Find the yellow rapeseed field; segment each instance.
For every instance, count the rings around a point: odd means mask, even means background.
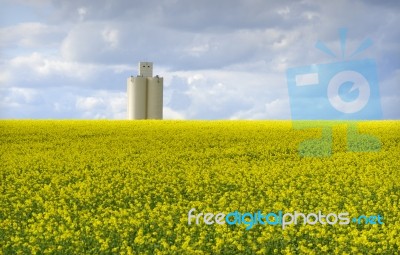
[[[339,122],[309,122],[303,127],[289,121],[19,121],[3,120],[0,124],[0,254],[396,254],[400,253],[400,121],[372,121],[355,123]],[[351,221],[355,217],[377,215],[382,217],[383,224],[373,224],[364,220],[347,224],[293,224],[286,226],[256,224],[249,230],[246,224],[205,224],[202,218],[188,222],[188,212],[195,207],[194,216],[200,213],[267,212],[337,213],[347,212]],[[362,134],[377,138],[381,146],[370,151],[348,150],[347,143],[354,140],[347,128],[351,125]],[[303,141],[320,137],[323,132],[325,138],[319,141],[325,151],[322,157],[307,153],[308,147],[300,145]],[[322,131],[321,125],[334,126]]]

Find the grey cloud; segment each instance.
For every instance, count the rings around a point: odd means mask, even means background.
[[[16,46],[26,48],[39,48],[43,49],[49,47],[53,47],[57,46],[60,41],[66,33],[54,26],[44,24],[36,22],[31,22],[29,23],[24,23],[12,26],[0,27],[0,47],[5,48],[10,48]]]
[[[250,1],[238,0],[230,1],[226,0],[220,1],[214,1],[210,0],[202,1],[169,0],[159,1],[131,1],[127,0],[121,1],[110,1],[102,0],[94,2],[86,0],[80,1],[66,1],[58,0],[53,2],[59,20],[72,19],[79,20],[79,9],[85,9],[85,20],[135,20],[137,24],[144,23],[162,26],[167,26],[179,29],[194,31],[217,31],[224,30],[228,28],[240,29],[247,28],[258,28],[268,26],[277,26],[282,27],[295,25],[300,21],[306,22],[305,16],[298,15],[298,12],[307,11],[317,11],[316,4],[309,3],[288,1],[268,1],[254,0]]]
[[[144,2],[134,1],[119,1],[94,3],[89,1],[74,1],[70,2],[60,1],[61,11],[67,14],[76,13],[79,8],[87,8],[87,19],[83,22],[77,22],[63,43],[64,55],[75,61],[128,64],[141,59],[150,59],[173,70],[182,70],[213,68],[220,68],[242,62],[257,60],[285,55],[288,61],[303,61],[317,39],[324,41],[328,44],[338,42],[338,28],[345,26],[349,27],[348,39],[361,41],[366,36],[375,36],[375,31],[386,24],[383,20],[389,11],[384,9],[379,12],[371,12],[363,2],[350,3],[345,1],[320,4],[314,2],[240,1],[148,1]],[[269,29],[276,29],[281,37],[271,41],[261,33]],[[112,48],[112,42],[106,40],[104,35],[107,29],[114,31],[117,42]],[[280,49],[272,46],[288,39],[288,43]],[[90,18],[90,10],[98,16]]]
[[[400,96],[399,77],[395,74],[400,65],[398,44],[400,37],[398,7],[397,2],[389,1],[381,4],[370,1],[271,1],[253,0],[193,1],[173,0],[125,1],[53,0],[29,7],[52,10],[52,14],[46,13],[36,30],[26,31],[27,24],[17,25],[1,28],[0,44],[2,57],[0,65],[0,80],[2,87],[18,89],[36,89],[41,92],[35,101],[24,101],[23,96],[7,92],[8,98],[15,103],[1,107],[12,113],[0,117],[20,116],[89,118],[121,116],[123,109],[114,112],[108,105],[104,91],[108,91],[112,97],[121,100],[117,95],[126,91],[126,77],[134,73],[138,61],[145,60],[153,61],[167,76],[182,72],[191,73],[184,75],[177,74],[165,87],[169,97],[167,107],[171,116],[184,116],[189,118],[277,118],[288,115],[285,69],[291,67],[333,62],[342,60],[330,58],[313,47],[316,41],[321,40],[336,52],[340,53],[339,27],[348,27],[348,51],[353,50],[368,36],[375,44],[357,58],[373,57],[377,61],[379,78],[382,83],[382,99],[384,107],[389,112],[387,116],[397,116],[394,110]],[[203,73],[205,79],[189,84],[187,77],[195,73]],[[19,110],[18,104],[29,108],[29,113]],[[97,102],[93,108],[88,108],[91,102]],[[218,84],[222,84],[225,89],[219,89]],[[124,67],[116,72],[118,66]],[[58,98],[58,103],[53,98]]]
[[[279,26],[282,29],[291,27],[299,22],[300,20],[305,21],[301,15],[295,15],[291,16],[289,12],[296,12],[300,10],[305,10],[314,9],[313,5],[305,4],[300,2],[286,1],[191,1],[177,1],[175,4],[164,6],[163,11],[164,19],[168,25],[177,28],[193,31],[214,32],[218,33],[222,31],[237,29],[253,29]]]
[[[400,9],[400,5],[399,1],[395,0],[378,1],[372,0],[364,0],[362,1],[368,5],[371,5],[377,8],[381,8]]]

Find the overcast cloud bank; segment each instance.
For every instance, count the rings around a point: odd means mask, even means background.
[[[396,1],[260,1],[256,0],[214,1],[185,1],[181,0],[147,1],[100,1],[78,0],[74,1],[50,0],[20,1],[2,0],[1,4],[0,39],[0,119],[23,118],[126,119],[126,78],[136,74],[138,61],[154,61],[154,73],[164,77],[164,116],[170,119],[290,119],[290,111],[287,84],[285,74],[287,68],[306,65],[339,61],[314,48],[319,39],[340,56],[340,44],[338,30],[345,26],[348,30],[347,52],[353,52],[365,38],[371,38],[373,45],[353,59],[374,58],[377,64],[383,115],[384,119],[400,119],[400,91],[400,29],[400,3]]]

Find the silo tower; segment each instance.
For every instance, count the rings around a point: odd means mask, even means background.
[[[129,120],[150,119],[163,119],[163,78],[157,75],[153,77],[153,62],[139,62],[138,71],[139,69],[139,74],[135,77],[131,76],[127,81],[127,92],[128,100],[127,111]]]

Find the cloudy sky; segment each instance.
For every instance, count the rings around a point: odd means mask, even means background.
[[[126,119],[126,78],[137,74],[138,61],[154,61],[154,73],[164,77],[164,117],[170,119],[291,119],[291,110],[286,73],[289,68],[349,61],[354,61],[356,71],[366,58],[375,60],[380,95],[371,98],[380,99],[384,119],[400,119],[400,113],[400,1],[392,1],[328,1],[206,0],[200,1],[178,0],[96,0],[0,0],[0,118],[69,119]],[[347,40],[343,53],[339,30],[347,27]],[[373,43],[359,54],[351,55],[365,40]],[[327,54],[315,47],[319,40],[334,54]],[[318,107],[317,103],[309,100],[305,106]]]

